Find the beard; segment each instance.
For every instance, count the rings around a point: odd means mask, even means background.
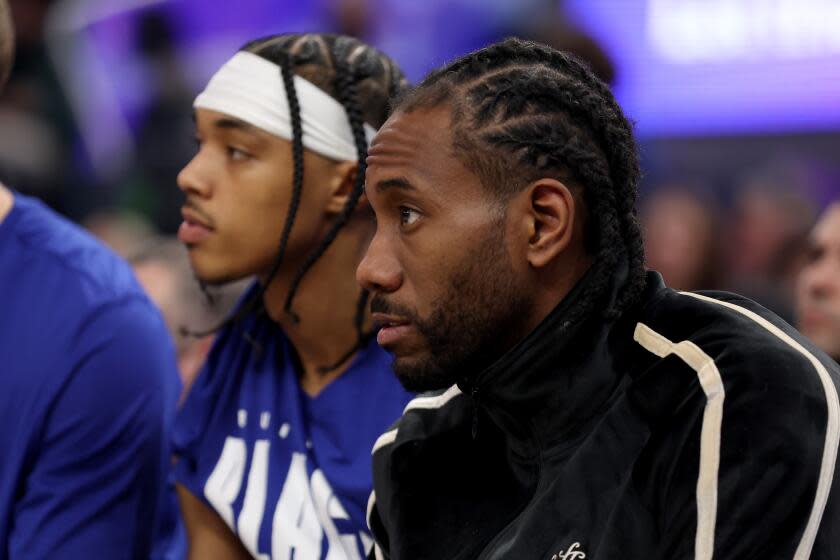
[[[402,385],[409,391],[421,392],[448,388],[459,381],[470,381],[481,371],[493,363],[525,335],[524,329],[532,307],[532,299],[521,290],[504,244],[504,227],[497,226],[489,231],[480,246],[466,252],[469,257],[444,280],[445,291],[436,298],[436,302],[428,317],[422,318],[414,311],[390,302],[381,294],[376,294],[370,302],[373,312],[393,313],[410,319],[417,330],[425,340],[425,354],[415,358],[395,357],[391,366]]]

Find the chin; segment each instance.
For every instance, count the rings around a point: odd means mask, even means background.
[[[238,274],[233,270],[224,266],[220,263],[210,262],[190,252],[190,262],[193,272],[198,280],[204,284],[211,286],[222,285],[248,277],[250,274]]]
[[[408,391],[418,393],[447,389],[457,382],[455,376],[442,369],[430,359],[424,359],[401,357],[395,357],[391,367],[402,386]]]

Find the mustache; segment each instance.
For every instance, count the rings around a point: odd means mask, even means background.
[[[187,198],[182,206],[191,210],[195,214],[207,225],[212,228],[216,226],[215,225],[213,219],[205,212],[191,199]]]
[[[416,315],[412,310],[405,306],[388,301],[385,297],[380,294],[376,294],[371,298],[370,307],[372,313],[381,313],[409,319],[416,323]]]

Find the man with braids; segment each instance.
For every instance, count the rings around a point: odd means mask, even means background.
[[[171,462],[170,439],[180,389],[174,351],[163,320],[135,280],[128,264],[80,229],[33,198],[0,186],[0,388],[0,559],[164,558],[177,551],[177,541],[162,529],[171,530],[166,480]],[[7,1],[0,0],[0,87],[6,79],[11,62],[13,39]]]
[[[354,271],[375,228],[370,209],[362,198],[368,142],[387,117],[389,99],[406,85],[402,73],[387,56],[352,38],[326,34],[287,34],[256,40],[244,46],[216,73],[194,103],[198,152],[177,178],[186,197],[179,237],[187,245],[192,267],[200,280],[211,285],[255,275],[257,280],[222,329],[178,416],[175,431],[176,475],[192,558],[362,559],[373,544],[365,522],[365,510],[372,485],[369,452],[377,436],[398,417],[410,397],[390,372],[388,355],[373,340],[365,293],[356,283]]]
[[[840,537],[836,475],[838,436],[838,366],[786,324],[753,302],[729,293],[679,293],[665,287],[658,273],[644,271],[642,241],[633,209],[639,172],[631,128],[608,88],[571,57],[541,45],[510,39],[466,56],[433,73],[401,100],[371,145],[365,191],[377,218],[377,230],[356,275],[369,292],[380,344],[393,353],[395,373],[409,390],[436,391],[409,402],[401,419],[378,439],[373,449],[374,485],[368,517],[376,542],[371,559],[526,559],[543,560],[836,558]]]

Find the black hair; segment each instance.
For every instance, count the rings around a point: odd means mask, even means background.
[[[342,211],[320,243],[306,258],[295,274],[285,301],[284,310],[297,322],[301,318],[293,311],[293,301],[299,287],[306,274],[330,246],[352,215],[363,192],[367,152],[367,141],[364,126],[365,122],[378,129],[390,114],[390,100],[407,87],[407,81],[398,66],[388,57],[379,51],[353,38],[334,34],[310,33],[277,35],[252,41],[245,45],[240,50],[253,53],[278,65],[282,76],[290,113],[292,129],[293,180],[291,199],[279,244],[276,258],[266,279],[228,322],[237,323],[248,314],[265,312],[263,298],[266,289],[281,267],[300,203],[304,180],[304,153],[300,109],[293,77],[298,75],[308,80],[341,103],[346,112],[356,146],[358,167],[353,188]],[[357,334],[356,344],[336,363],[322,367],[323,372],[338,368],[371,338],[372,334],[364,332],[364,320],[368,297],[367,291],[361,290],[354,323]]]
[[[637,148],[631,126],[608,87],[574,57],[541,44],[511,38],[471,53],[431,73],[415,88],[396,101],[394,110],[407,112],[450,105],[455,154],[479,177],[484,188],[503,201],[536,179],[551,176],[565,181],[584,201],[585,247],[595,258],[584,295],[572,313],[576,319],[595,309],[610,295],[617,274],[623,274],[625,261],[629,266],[629,273],[612,304],[603,308],[606,317],[615,317],[638,300],[645,285],[643,240],[635,209],[639,171]]]

